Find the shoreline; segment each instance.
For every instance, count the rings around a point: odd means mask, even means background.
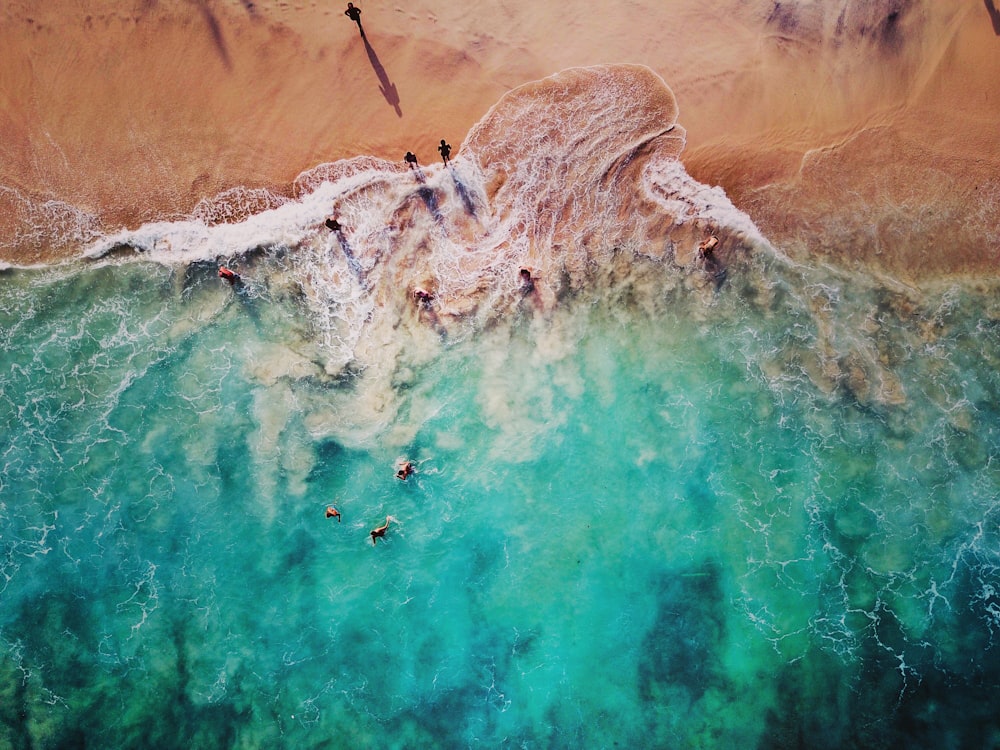
[[[729,1],[709,12],[686,0],[670,10],[643,7],[642,28],[622,14],[594,15],[585,5],[438,9],[419,2],[405,10],[362,5],[365,40],[339,7],[295,6],[247,0],[140,6],[130,12],[107,0],[91,0],[66,9],[20,0],[0,14],[0,99],[10,104],[0,126],[0,260],[21,265],[66,260],[67,251],[43,252],[53,239],[108,232],[190,214],[198,203],[239,187],[291,197],[295,177],[324,163],[366,154],[393,161],[412,149],[426,164],[443,136],[458,150],[466,134],[509,89],[577,65],[627,61],[648,66],[674,91],[689,142],[679,159],[696,180],[721,187],[770,240],[791,256],[877,270],[910,284],[951,276],[996,275],[1000,251],[1000,155],[994,131],[1000,108],[988,85],[1000,77],[1000,42],[982,2],[967,0],[945,9],[930,0],[817,10],[810,4]]]

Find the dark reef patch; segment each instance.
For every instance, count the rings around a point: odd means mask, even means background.
[[[719,645],[725,638],[725,614],[722,610],[724,603],[717,569],[709,568],[665,574],[655,587],[660,604],[655,621],[643,640],[643,658],[638,674],[640,694],[647,700],[658,701],[657,696],[665,689],[678,686],[687,691],[692,702],[699,700],[708,687],[722,680],[723,668],[718,661]]]

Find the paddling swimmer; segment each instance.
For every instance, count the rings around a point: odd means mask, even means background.
[[[412,462],[408,460],[404,460],[400,465],[395,475],[397,479],[404,481],[415,472]]]
[[[239,275],[231,269],[225,266],[220,266],[218,273],[219,277],[226,280],[232,285],[234,285],[241,280]]]
[[[430,303],[433,298],[433,294],[420,287],[418,287],[413,290],[412,294],[414,299],[418,305],[425,308],[429,307]]]
[[[443,139],[441,139],[438,149],[442,157],[444,164],[447,166],[450,160],[451,146]]]
[[[697,254],[698,258],[701,262],[704,272],[713,278],[717,287],[725,280],[726,272],[720,258],[715,254],[720,245],[719,237],[712,234],[699,244]]]
[[[434,308],[433,303],[435,296],[433,292],[421,287],[415,287],[411,293],[416,309],[416,313],[418,321],[427,321],[435,331],[443,337],[446,336],[446,331],[442,326],[437,313]]]
[[[526,294],[532,293],[535,289],[534,280],[530,269],[526,267],[520,267],[519,274],[522,285],[522,291]]]
[[[386,520],[383,525],[374,529],[370,533],[374,547],[375,546],[378,538],[384,537],[389,526],[390,516],[386,516]]]
[[[710,258],[719,244],[718,236],[712,235],[699,244],[698,250],[699,258],[706,259]]]
[[[333,505],[327,507],[325,512],[326,518],[337,517],[338,523],[342,521],[341,514]]]
[[[719,259],[716,257],[715,252],[719,245],[719,241],[718,237],[714,235],[710,235],[698,245],[698,258],[702,261],[705,271],[714,276],[718,276],[720,269]]]

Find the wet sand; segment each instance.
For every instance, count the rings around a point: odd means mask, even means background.
[[[995,126],[1000,120],[1000,39],[989,0],[888,0],[822,3],[720,0],[707,10],[697,0],[602,7],[598,14],[586,2],[436,6],[421,0],[402,7],[360,3],[365,39],[338,4],[234,1],[48,3],[13,0],[0,9],[0,257],[15,263],[48,262],[78,251],[78,242],[98,232],[191,213],[200,201],[239,186],[290,195],[296,175],[321,163],[365,153],[394,161],[411,149],[424,162],[436,160],[436,142],[445,137],[458,150],[467,132],[507,90],[569,67],[610,62],[643,63],[664,78],[676,96],[688,144],[680,157],[694,178],[721,186],[783,251],[849,265],[859,263],[910,282],[946,275],[996,271],[1000,246],[1000,157]],[[235,214],[268,206],[269,194],[243,192]]]

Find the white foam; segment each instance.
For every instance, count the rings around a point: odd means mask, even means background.
[[[366,156],[320,165],[298,175],[294,199],[281,199],[265,191],[230,191],[199,206],[194,215],[180,221],[160,221],[101,237],[86,248],[85,258],[114,262],[133,257],[169,264],[215,261],[230,264],[248,281],[243,294],[258,297],[269,284],[299,290],[328,355],[327,371],[337,371],[355,359],[370,372],[391,372],[402,357],[417,360],[434,355],[440,334],[462,335],[463,327],[480,327],[524,307],[546,315],[567,283],[576,290],[594,282],[594,269],[636,258],[670,260],[672,226],[680,226],[684,242],[691,244],[696,222],[705,222],[743,247],[771,248],[751,219],[733,206],[721,189],[693,181],[675,156],[684,132],[672,122],[676,112],[671,92],[648,68],[609,66],[561,73],[502,99],[473,130],[452,164],[410,168]],[[272,249],[290,252],[257,271],[251,252]],[[431,302],[418,306],[411,294],[417,286],[430,292]],[[534,286],[530,292],[518,273],[522,265],[531,269]],[[323,220],[334,213],[343,229],[331,233]],[[217,222],[262,206],[269,207],[236,221]],[[399,327],[410,333],[407,344],[392,343]],[[664,278],[690,272],[666,264]]]
[[[734,205],[721,187],[706,185],[695,180],[688,174],[681,163],[675,160],[660,159],[650,163],[643,174],[643,185],[650,197],[662,205],[667,212],[674,216],[677,224],[701,221],[716,227],[723,227],[739,235],[748,243],[759,249],[767,248],[770,252],[778,254],[749,216]]]
[[[134,230],[124,230],[104,236],[86,247],[83,256],[92,259],[102,258],[112,251],[121,248],[132,248],[147,259],[166,264],[190,263],[196,261],[235,257],[259,248],[278,247],[292,247],[302,242],[308,233],[324,220],[333,194],[333,187],[325,183],[315,192],[296,201],[289,201],[279,206],[248,217],[236,223],[209,224],[202,218],[147,223]]]
[[[254,189],[237,187],[225,191],[212,198],[199,201],[192,213],[192,217],[198,219],[209,225],[227,222],[237,222],[248,216],[279,207],[289,200],[263,188]]]
[[[0,185],[0,201],[9,203],[13,209],[14,219],[18,227],[17,244],[29,243],[41,246],[86,244],[101,236],[102,226],[96,216],[85,210],[60,200],[33,200],[15,188]],[[0,243],[0,248],[15,246],[12,242]],[[1,268],[12,267],[2,263]]]

